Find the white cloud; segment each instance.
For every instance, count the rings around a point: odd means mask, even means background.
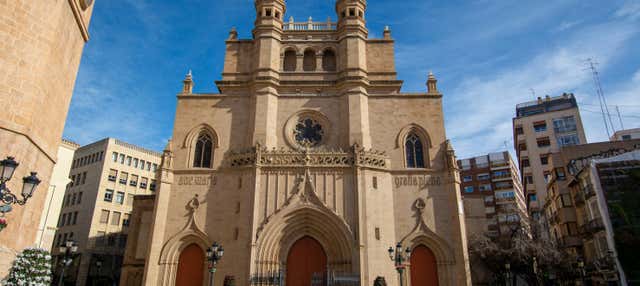
[[[627,18],[633,20],[635,20],[640,19],[640,1],[634,0],[628,0],[616,11],[615,15],[618,17]]]
[[[495,151],[500,146],[505,150],[503,142],[512,138],[511,123],[516,104],[535,99],[529,90],[533,88],[538,96],[551,95],[558,95],[564,92],[574,92],[580,101],[587,99],[593,93],[590,74],[584,70],[584,59],[594,58],[599,61],[601,69],[606,69],[608,61],[617,55],[627,40],[638,30],[637,26],[616,22],[585,27],[561,42],[548,45],[548,49],[521,64],[508,67],[492,75],[476,76],[464,79],[459,85],[446,95],[445,105],[453,107],[448,117],[447,128],[460,157]],[[590,119],[584,125],[592,124]],[[612,94],[612,98],[622,95]],[[618,31],[613,34],[607,31]]]
[[[563,21],[559,26],[554,29],[555,32],[562,32],[570,29],[582,23],[582,21],[578,20],[576,21]]]

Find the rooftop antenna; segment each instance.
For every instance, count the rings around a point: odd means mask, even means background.
[[[532,88],[530,88],[531,93],[534,99],[535,97],[536,99],[536,94],[534,89]]]
[[[621,129],[624,130],[624,127],[622,118],[620,112],[619,107],[620,106],[616,105],[616,109],[619,120],[620,121]]]
[[[594,84],[599,101],[604,122],[608,137],[611,137],[611,133],[610,134],[609,125],[611,128],[611,132],[616,132],[612,120],[611,115],[609,111],[605,96],[603,91],[599,77],[599,73],[596,67],[599,64],[591,58],[586,59],[587,69],[591,71]],[[606,121],[608,117],[608,122]]]

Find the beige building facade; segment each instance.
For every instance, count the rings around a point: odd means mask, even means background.
[[[543,215],[542,210],[546,201],[546,187],[553,171],[550,162],[552,153],[558,152],[561,147],[576,145],[586,143],[586,138],[575,95],[566,93],[561,96],[540,98],[534,101],[518,104],[516,108],[516,116],[513,120],[514,136],[514,145],[517,155],[528,208],[531,218],[545,225],[544,216],[540,222],[539,218]]]
[[[112,138],[107,138],[81,147],[76,150],[71,169],[67,175],[71,181],[65,192],[60,215],[57,220],[57,230],[52,253],[55,261],[59,259],[58,247],[68,240],[74,240],[78,245],[79,257],[74,260],[74,264],[65,272],[65,278],[68,283],[75,282],[75,285],[91,285],[119,281],[121,264],[127,238],[134,195],[153,195],[157,187],[155,176],[160,164],[161,154]],[[59,275],[60,267],[56,265],[55,275]]]
[[[88,28],[93,6],[90,0],[71,0],[67,1],[0,1],[0,105],[5,107],[0,118],[0,158],[14,157],[20,164],[8,186],[14,192],[21,192],[22,178],[35,171],[42,181],[34,195],[25,206],[14,207],[13,211],[7,213],[8,227],[0,233],[0,277],[5,277],[16,253],[29,246],[34,246],[36,239],[52,170],[57,160],[57,154],[82,52],[85,42],[89,40]]]
[[[200,285],[209,279],[204,251],[216,241],[224,246],[225,256],[217,266],[215,285],[234,279],[236,285],[255,285],[274,276],[285,285],[308,285],[348,280],[353,285],[372,285],[376,277],[384,277],[388,285],[399,285],[398,275],[386,249],[399,243],[413,254],[403,278],[405,285],[470,285],[470,280],[463,209],[459,187],[459,174],[453,149],[446,137],[442,107],[442,94],[437,90],[435,76],[429,75],[426,93],[400,93],[402,82],[397,79],[394,62],[394,42],[387,27],[381,39],[369,38],[365,22],[367,3],[361,0],[340,0],[336,2],[337,22],[304,22],[284,21],[286,6],[283,0],[257,0],[255,6],[257,15],[252,39],[238,39],[236,30],[232,30],[226,42],[226,55],[222,79],[216,82],[219,93],[193,93],[194,80],[188,75],[178,99],[173,136],[164,153],[159,190],[155,197],[151,223],[132,227],[149,227],[149,239],[130,239],[128,249],[147,249],[143,262],[127,253],[123,278],[143,276],[142,285]],[[138,285],[135,278],[123,281],[123,285]]]
[[[65,190],[70,185],[71,181],[69,177],[69,173],[73,164],[75,150],[80,147],[77,143],[63,139],[58,150],[57,156],[57,160],[52,173],[47,192],[43,214],[41,218],[36,241],[36,245],[41,248],[51,251],[54,241],[57,229],[58,219],[65,196]]]

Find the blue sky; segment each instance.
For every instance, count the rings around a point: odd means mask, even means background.
[[[461,158],[507,149],[512,147],[511,121],[517,103],[532,100],[539,96],[573,92],[581,105],[581,112],[589,142],[605,141],[607,137],[590,73],[585,68],[585,59],[592,58],[598,62],[603,88],[612,111],[618,104],[625,128],[640,127],[640,0],[608,0],[517,1],[487,0],[412,1],[370,0],[366,18],[371,37],[380,37],[385,25],[390,25],[396,44],[396,64],[400,79],[405,80],[404,91],[424,91],[427,73],[432,70],[439,81],[439,90],[443,92],[447,134]],[[171,136],[175,114],[176,94],[187,71],[193,70],[196,92],[216,92],[214,81],[220,78],[224,56],[224,42],[231,27],[237,27],[241,38],[250,38],[254,17],[253,0],[98,0],[95,7],[90,29],[91,39],[85,47],[67,120],[64,136],[81,144],[87,144],[105,137],[115,137],[150,149],[161,150]],[[310,16],[320,21],[335,17],[334,0],[287,0],[287,17],[292,16],[302,22]],[[621,127],[616,115],[613,121],[617,130]]]

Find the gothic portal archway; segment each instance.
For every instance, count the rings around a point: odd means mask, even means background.
[[[205,256],[203,250],[195,243],[186,247],[180,254],[175,285],[178,286],[202,286],[204,279],[204,260]]]
[[[438,286],[438,279],[436,258],[433,252],[427,247],[423,245],[419,245],[413,249],[410,260],[411,264],[410,266],[411,282],[411,286]]]
[[[327,256],[321,244],[317,241],[309,236],[305,236],[294,243],[290,249],[287,257],[286,280],[286,286],[312,286],[312,280],[315,274],[322,278],[326,272],[327,262]],[[320,280],[318,285],[325,285],[324,281]]]

